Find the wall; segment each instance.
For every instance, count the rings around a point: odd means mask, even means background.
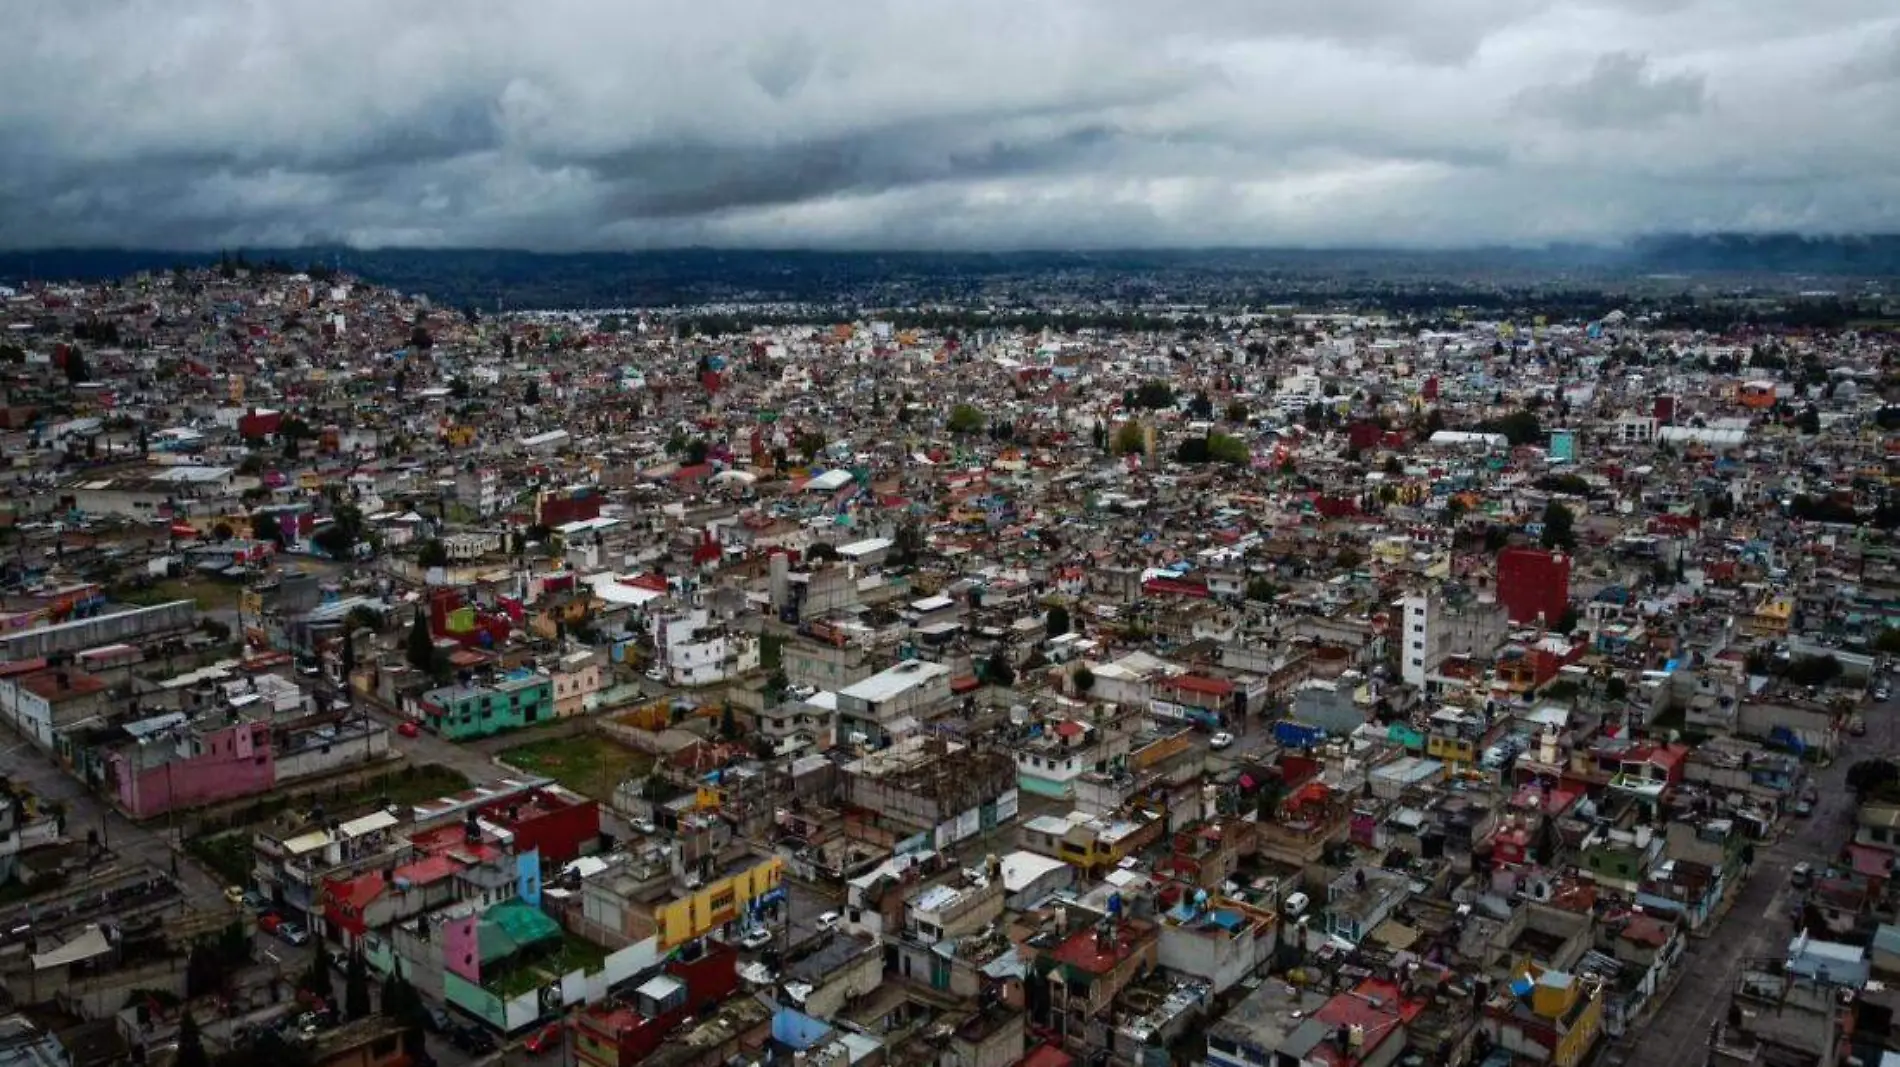
[[[279,756],[276,760],[276,782],[283,783],[300,778],[326,774],[356,766],[376,763],[390,756],[389,735],[387,729],[376,725],[366,734],[337,739],[327,744],[303,749],[293,754]]]
[[[1499,554],[1497,564],[1497,598],[1504,605],[1510,622],[1523,624],[1534,623],[1541,615],[1546,625],[1554,625],[1567,608],[1571,565],[1568,556],[1530,548],[1511,547]]]
[[[246,723],[201,735],[203,753],[140,770],[129,756],[115,752],[108,760],[109,772],[117,781],[118,804],[135,818],[148,818],[175,809],[268,792],[275,785],[275,763],[268,741],[268,729],[257,724]],[[251,745],[252,730],[260,731],[265,741],[254,749]]]
[[[855,998],[871,992],[879,987],[883,978],[883,955],[881,950],[873,948],[862,953],[842,967],[827,974],[822,986],[813,990],[807,998],[803,1009],[805,1014],[822,1019],[833,1019]]]

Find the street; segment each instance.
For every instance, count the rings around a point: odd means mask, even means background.
[[[161,823],[146,828],[132,822],[89,791],[77,780],[52,763],[51,758],[30,745],[21,742],[0,756],[0,771],[11,781],[27,786],[44,801],[58,803],[65,813],[64,834],[69,839],[84,841],[89,832],[98,831],[102,846],[114,853],[122,864],[146,863],[156,870],[173,872],[187,901],[198,911],[228,910],[222,885],[189,857],[175,850]]]
[[[1858,760],[1900,753],[1900,704],[1890,702],[1865,708],[1866,736],[1843,738],[1843,749],[1831,764],[1812,772],[1819,798],[1814,813],[1808,819],[1788,818],[1774,843],[1758,850],[1755,866],[1713,936],[1691,940],[1677,986],[1649,1023],[1625,1039],[1624,1048],[1611,1052],[1611,1060],[1632,1067],[1679,1067],[1702,1063],[1712,1027],[1727,1008],[1732,988],[1749,961],[1782,957],[1795,929],[1791,918],[1790,873],[1795,864],[1806,861],[1819,869],[1837,856],[1851,834],[1855,799],[1845,786],[1847,770]]]

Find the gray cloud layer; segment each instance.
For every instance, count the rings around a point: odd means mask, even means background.
[[[13,0],[0,22],[0,247],[90,244],[190,247],[345,242],[362,245],[505,245],[559,250],[685,244],[949,247],[1253,244],[1443,244],[1613,238],[1662,230],[1900,231],[1900,10],[1886,0],[1210,0],[1172,6],[1132,0],[709,0],[442,0],[408,5],[379,0]]]

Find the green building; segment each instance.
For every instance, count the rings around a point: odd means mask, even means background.
[[[551,680],[547,675],[527,670],[517,670],[495,682],[480,684],[457,684],[428,691],[420,698],[426,726],[444,738],[457,741],[488,736],[526,726],[555,716]]]

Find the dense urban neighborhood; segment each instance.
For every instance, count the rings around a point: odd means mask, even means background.
[[[7,466],[0,538],[0,1066],[141,1064],[942,1067],[1870,1067],[1900,1053],[1900,568],[1900,335],[1854,322],[1795,327],[1755,315],[1697,329],[1640,310],[1482,317],[1458,309],[1144,307],[1126,321],[1037,322],[980,309],[816,319],[731,306],[538,312],[442,307],[338,271],[226,260],[97,282],[0,287],[0,432]]]

